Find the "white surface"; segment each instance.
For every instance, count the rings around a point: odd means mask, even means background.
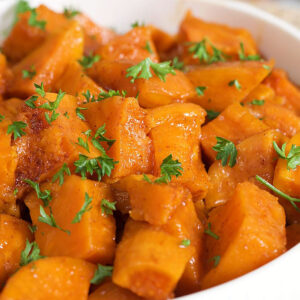
[[[194,14],[204,19],[239,27],[244,27],[251,31],[258,43],[259,48],[263,55],[269,58],[275,58],[277,65],[287,70],[294,81],[300,85],[300,31],[275,17],[246,4],[237,2],[208,0],[78,0],[47,0],[43,1],[33,0],[32,5],[43,3],[56,10],[60,10],[64,7],[72,7],[87,13],[93,20],[101,25],[115,28],[118,32],[124,32],[130,28],[130,24],[137,20],[154,24],[170,32],[176,32],[179,23],[188,8],[192,9]],[[221,285],[195,294],[180,298],[184,300],[192,300],[196,299],[207,300],[295,300],[300,299],[300,244],[277,259],[266,265],[237,279]],[[12,20],[12,7],[14,0],[0,0],[0,28],[6,29]]]

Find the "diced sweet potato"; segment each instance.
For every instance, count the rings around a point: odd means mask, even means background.
[[[273,182],[274,170],[278,156],[273,147],[273,141],[275,141],[281,146],[285,139],[280,133],[274,130],[268,130],[264,132],[253,136],[246,139],[236,146],[237,152],[237,158],[235,166],[231,168],[227,165],[223,167],[220,160],[214,162],[209,169],[208,173],[211,183],[205,200],[207,208],[210,209],[223,204],[229,200],[237,184],[241,182],[248,181],[252,182],[263,188],[266,188],[256,181],[255,176],[258,175],[262,177],[269,182]]]
[[[6,300],[13,299],[17,300],[32,299],[33,295],[35,300],[54,299],[83,300],[87,300],[90,283],[95,271],[95,266],[82,260],[68,257],[52,257],[50,258],[46,258],[35,261],[19,269],[8,281],[1,294],[1,299]]]
[[[245,182],[237,185],[236,189],[232,198],[224,206],[214,209],[210,214],[208,222],[211,224],[211,229],[219,238],[218,240],[206,235],[206,241],[208,260],[213,266],[213,257],[220,256],[219,264],[211,269],[203,279],[202,287],[207,288],[219,284],[237,277],[255,269],[275,258],[284,252],[286,244],[285,227],[285,217],[283,208],[279,204],[277,198],[249,182]]]
[[[112,186],[118,192],[128,192],[128,200],[130,209],[129,213],[132,219],[138,221],[145,221],[153,225],[162,225],[166,223],[179,205],[189,196],[189,192],[181,186],[170,183],[170,184],[149,183],[144,179],[142,175],[134,175],[123,178]],[[147,175],[150,180],[155,181],[155,176]]]
[[[57,91],[60,89],[70,95],[75,96],[78,100],[79,105],[87,101],[83,94],[89,91],[91,95],[93,95],[97,98],[98,94],[104,90],[100,87],[90,78],[84,73],[81,66],[77,62],[73,61],[68,65],[63,74],[58,80],[55,84],[55,90]]]
[[[285,71],[278,69],[274,69],[270,75],[265,79],[264,83],[269,86],[275,90],[276,95],[280,96],[284,100],[283,105],[288,108],[294,111],[298,116],[300,113],[300,92],[298,88],[293,84],[290,82]]]
[[[209,110],[221,111],[234,102],[239,102],[245,98],[252,90],[258,86],[269,73],[270,71],[263,67],[264,65],[273,66],[274,62],[248,61],[244,62],[238,61],[240,62],[230,62],[213,64],[203,67],[195,67],[185,74],[191,81],[195,87],[201,86],[206,87],[204,95],[193,98],[193,102],[194,102]],[[240,89],[233,84],[229,84],[236,80],[237,80],[240,86]]]
[[[158,124],[150,130],[150,136],[153,142],[154,156],[154,176],[160,176],[160,167],[163,160],[172,153],[173,159],[178,160],[181,164],[183,169],[182,176],[172,178],[172,182],[181,184],[190,189],[194,195],[205,196],[208,188],[208,176],[201,160],[201,156],[199,144],[201,133],[201,125],[204,120],[205,113],[203,109],[197,105],[185,104],[170,104],[172,105],[156,108],[149,112],[153,116],[152,124]],[[173,119],[171,112],[176,112]],[[155,121],[155,118],[157,118],[161,121]]]
[[[276,97],[275,92],[271,87],[263,83],[260,83],[256,88],[251,91],[248,95],[242,102],[244,104],[252,101],[256,99],[259,100],[266,100],[271,101],[275,103],[279,104],[277,100],[275,100]]]
[[[32,52],[12,68],[13,77],[8,83],[7,93],[14,96],[25,97],[32,95],[35,91],[34,83],[39,84],[40,85],[42,81],[46,90],[54,89],[54,82],[63,74],[64,70],[69,63],[81,57],[83,52],[83,34],[81,28],[76,21],[70,23],[67,27],[60,32],[49,37],[42,45]],[[28,77],[23,79],[23,70],[29,70],[34,66],[36,73],[32,78]]]
[[[0,114],[5,116],[5,118],[7,118],[11,120],[11,121],[15,121],[23,106],[24,105],[24,101],[20,99],[16,98],[11,98],[0,102]]]
[[[40,5],[40,6],[36,8],[37,20],[41,21],[42,20],[46,21],[46,25],[45,30],[40,29],[39,27],[31,26],[28,23],[30,12],[21,13],[18,17],[18,22],[14,26],[10,34],[6,39],[3,44],[3,52],[8,58],[11,62],[15,63],[19,61],[29,54],[32,51],[42,44],[46,37],[54,33],[58,32],[61,28],[66,26],[70,22],[62,14],[54,12],[44,5]]]
[[[104,283],[99,287],[92,293],[89,295],[88,300],[141,300],[143,299],[134,294],[130,291],[126,289],[120,287],[109,281]]]
[[[69,235],[62,231],[47,224],[39,222],[40,210],[41,201],[37,198],[35,191],[25,198],[25,203],[29,208],[32,221],[37,227],[35,234],[35,239],[39,246],[42,255],[49,256],[67,256],[79,258],[87,260],[91,262],[106,264],[112,263],[114,255],[115,245],[115,222],[113,216],[104,214],[101,209],[101,199],[112,200],[110,189],[106,184],[90,180],[83,180],[78,176],[72,175],[65,178],[64,183],[61,187],[58,183],[50,184],[43,184],[41,187],[42,191],[46,189],[51,190],[52,200],[50,204],[56,223],[65,230],[69,230],[72,233]],[[90,205],[91,208],[84,213],[80,222],[72,224],[72,221],[83,206],[85,202],[85,192],[93,199]],[[49,209],[45,207],[45,211],[49,214]]]
[[[144,110],[140,108],[136,99],[134,98],[124,98],[116,96],[98,102],[90,103],[85,105],[86,109],[83,113],[92,130],[95,130],[104,124],[106,124],[106,136],[110,139],[116,140],[112,147],[106,153],[115,160],[119,162],[115,167],[110,178],[114,181],[119,178],[133,174],[146,173],[150,171],[152,166],[151,155],[151,140],[146,136],[145,115]]]
[[[299,243],[300,243],[300,224],[293,224],[286,227],[287,245],[287,250],[288,250]]]
[[[181,240],[161,230],[146,223],[128,220],[125,229],[121,242],[117,245],[116,255],[112,280],[116,284],[122,287],[129,289],[133,292],[142,297],[154,299],[165,299],[172,294],[172,292],[181,276],[187,263],[191,256],[193,247],[184,247],[180,246]]]
[[[197,63],[197,62],[188,51],[189,46],[184,44],[187,42],[199,42],[205,38],[213,44],[217,48],[232,58],[237,58],[240,50],[241,50],[240,43],[243,43],[246,55],[253,54],[257,53],[256,45],[254,39],[248,31],[244,29],[235,28],[227,26],[222,24],[212,23],[206,22],[200,19],[193,16],[191,12],[188,12],[185,17],[180,26],[179,31],[178,38],[185,50],[183,53],[183,58],[186,64],[193,64]],[[211,46],[209,49],[212,52]]]
[[[204,152],[205,156],[210,163],[214,161],[217,153],[213,149],[213,147],[216,143],[216,137],[222,137],[231,141],[236,144],[249,137],[264,131],[270,128],[261,121],[250,114],[248,110],[240,105],[240,103],[233,103],[226,108],[217,118],[205,125],[202,129],[201,145]]]
[[[32,235],[29,230],[28,223],[22,220],[15,217],[4,214],[0,214],[0,249],[1,247],[0,256],[0,286],[2,287],[7,278],[17,270],[19,266],[20,261],[21,253],[25,247],[26,242],[27,238],[30,242],[32,239]]]

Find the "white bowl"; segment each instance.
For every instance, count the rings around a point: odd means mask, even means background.
[[[207,20],[245,28],[251,32],[256,40],[260,50],[265,57],[275,58],[277,66],[284,68],[296,84],[300,84],[300,31],[281,20],[271,15],[244,3],[216,0],[91,0],[33,0],[29,1],[33,6],[43,3],[56,10],[60,10],[64,7],[71,7],[87,13],[93,20],[101,25],[115,28],[118,32],[124,32],[130,28],[130,24],[137,20],[153,24],[172,33],[176,32],[180,21],[183,17],[187,9],[191,9],[195,15]],[[300,244],[275,260],[252,272],[229,282],[207,290],[179,298],[183,300],[199,299],[204,300],[248,300],[287,300],[300,299]],[[0,29],[7,29],[13,20],[12,7],[15,1],[9,0],[1,0],[0,5]]]

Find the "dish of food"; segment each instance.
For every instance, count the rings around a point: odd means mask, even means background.
[[[130,31],[123,33],[95,24],[88,15],[69,7],[58,13],[43,5],[32,7],[27,1],[19,1],[15,9],[15,18],[11,30],[3,42],[0,57],[0,128],[2,132],[0,144],[0,233],[1,239],[0,266],[1,299],[154,299],[161,300],[187,295],[213,287],[253,271],[280,256],[300,242],[300,132],[300,91],[284,70],[278,68],[274,59],[263,56],[250,32],[245,29],[204,21],[188,10],[175,35],[171,35],[155,26],[133,20]]]

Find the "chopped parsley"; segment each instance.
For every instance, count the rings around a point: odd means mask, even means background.
[[[27,100],[26,99],[25,104],[29,107],[34,109],[37,108],[35,104],[36,100],[37,102],[38,96],[32,96]]]
[[[80,119],[85,121],[85,118],[84,115],[79,111],[83,110],[87,110],[87,108],[83,107],[77,107],[75,111],[76,111],[76,114]]]
[[[71,174],[70,169],[69,169],[67,164],[65,162],[63,165],[53,177],[52,180],[52,182],[55,182],[58,178],[59,180],[59,185],[62,185],[64,181],[64,174],[65,174],[70,176]]]
[[[25,248],[21,253],[20,266],[24,266],[30,263],[39,259],[43,258],[45,257],[40,255],[40,250],[37,243],[35,241],[31,243],[26,238],[26,244]]]
[[[198,96],[203,96],[204,94],[204,90],[205,92],[206,88],[205,86],[199,86],[195,88]]]
[[[30,180],[29,179],[25,179],[24,182],[25,182],[31,186],[35,191],[37,195],[38,198],[42,200],[45,207],[47,207],[51,201],[52,199],[51,192],[52,191],[48,190],[41,191],[38,183]]]
[[[135,21],[135,22],[131,24],[131,26],[132,28],[141,27],[145,26],[144,22],[140,23],[138,22],[140,21]]]
[[[8,134],[12,133],[15,141],[19,137],[26,135],[26,132],[22,130],[27,127],[27,124],[21,121],[16,121],[14,122],[8,126],[7,132]]]
[[[41,84],[42,85],[39,85],[35,83],[34,84],[37,95],[38,93],[41,97],[45,97],[45,93],[46,94],[44,89],[44,85],[42,81]]]
[[[212,233],[211,227],[211,223],[208,223],[208,225],[206,229],[205,228],[204,233],[208,235],[217,240],[219,240],[219,236],[213,232]]]
[[[271,67],[265,64],[264,63],[263,68],[267,70],[271,70]]]
[[[112,276],[113,268],[113,266],[106,266],[99,264],[98,263],[97,268],[92,279],[91,279],[90,283],[97,285],[101,283],[105,278],[110,277]]]
[[[88,142],[88,140],[84,141],[81,137],[78,137],[78,142],[76,144],[82,147],[88,152],[90,152]]]
[[[189,239],[185,239],[183,240],[182,240],[180,245],[186,247],[190,246],[191,243]]]
[[[152,49],[149,41],[147,41],[145,46],[144,49],[147,50],[151,55],[153,52],[153,50]]]
[[[212,260],[214,264],[214,267],[217,267],[220,261],[221,257],[222,256],[218,255],[213,257],[209,260]]]
[[[265,101],[266,100],[264,100],[255,99],[251,101],[250,104],[260,106],[264,105]]]
[[[244,49],[244,45],[241,41],[240,45],[240,49],[241,48],[238,54],[239,54],[239,59],[243,61],[257,61],[261,60],[261,59],[260,55],[256,54],[257,55],[250,55],[246,56],[245,53]]]
[[[36,71],[34,65],[33,65],[27,70],[22,70],[22,78],[25,79],[27,78],[31,79],[36,75]]]
[[[0,122],[2,122],[5,118],[5,116],[0,114]]]
[[[174,69],[183,70],[184,68],[184,63],[179,61],[178,57],[174,57],[172,61],[172,67],[173,65]]]
[[[72,224],[79,223],[81,221],[83,214],[87,212],[92,209],[91,203],[92,201],[92,197],[89,197],[88,193],[85,193],[85,200],[83,205],[79,212],[76,215],[72,221]]]
[[[296,169],[296,167],[300,165],[300,146],[292,145],[290,150],[288,154],[286,156],[286,143],[283,144],[281,150],[279,147],[276,142],[277,141],[273,141],[273,146],[280,158],[287,160],[287,168],[290,169]]]
[[[113,215],[113,211],[117,210],[116,209],[116,205],[115,207],[116,202],[110,202],[109,200],[103,199],[101,201],[101,210],[103,214],[108,215]]]
[[[47,22],[44,20],[37,20],[37,14],[36,9],[30,9],[31,14],[30,15],[29,19],[28,20],[28,24],[33,27],[37,27],[41,29],[41,30],[45,30],[45,29]]]
[[[241,90],[241,86],[238,80],[236,79],[233,80],[228,83],[229,86],[236,86],[234,87],[238,90]]]
[[[221,137],[216,137],[217,143],[212,149],[217,152],[216,160],[221,160],[222,166],[226,166],[228,161],[228,163],[229,167],[232,167],[236,164],[237,150],[233,142],[230,141]]]
[[[69,8],[64,8],[64,13],[63,11],[64,16],[68,19],[72,19],[73,18],[80,13],[79,11]]]
[[[93,55],[92,53],[86,56],[83,56],[82,59],[78,60],[79,64],[85,69],[88,69],[92,67],[94,63],[98,62],[100,60],[100,56],[96,54],[97,55]]]
[[[207,118],[208,120],[212,120],[219,116],[220,112],[219,112],[212,110],[206,110],[207,114]]]
[[[35,225],[28,225],[29,229],[31,233],[35,233],[37,229],[37,226]]]
[[[96,99],[94,95],[91,95],[90,91],[88,90],[87,89],[86,93],[82,93],[82,95],[86,98],[86,102],[84,104],[92,102],[98,102],[111,97],[116,96],[120,96],[125,97],[127,93],[126,91],[122,90],[121,92],[118,90],[110,90],[107,92],[103,91],[99,93],[97,98]]]

